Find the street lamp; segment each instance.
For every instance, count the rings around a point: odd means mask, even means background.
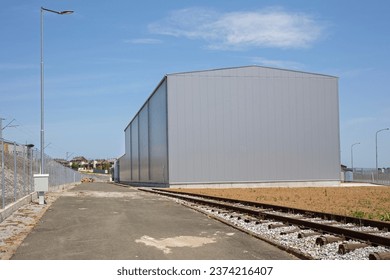
[[[383,128],[385,129],[378,130],[376,133],[375,142],[376,140],[376,171],[378,174],[378,152],[377,141],[378,133],[382,131],[389,130],[389,128]]]
[[[356,145],[360,144],[360,142],[356,143],[355,143],[351,145],[351,167],[353,172],[353,167],[354,169],[353,164],[353,147]]]
[[[43,36],[43,15],[45,11],[61,15],[71,14],[74,12],[68,10],[62,11],[58,11],[47,9],[43,7],[41,7],[40,27],[41,31],[40,37],[41,41],[41,54],[40,52],[41,58],[41,93],[40,91],[41,99],[41,120],[40,147],[41,159],[40,174],[44,174],[44,120],[44,69],[43,48],[43,41],[44,43]]]

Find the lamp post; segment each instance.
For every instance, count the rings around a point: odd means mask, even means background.
[[[376,173],[378,173],[378,152],[377,141],[378,133],[382,131],[389,130],[389,128],[383,128],[385,129],[378,130],[376,133],[375,142],[376,140]]]
[[[61,15],[71,14],[74,12],[68,10],[62,11],[58,11],[47,9],[43,7],[41,7],[40,26],[40,31],[41,46],[40,53],[41,59],[40,63],[41,73],[41,89],[40,93],[41,97],[41,121],[40,142],[41,163],[40,168],[40,174],[44,174],[44,119],[44,62],[43,49],[44,43],[43,30],[44,26],[43,21],[43,15],[45,11]]]
[[[74,12],[69,10],[61,11],[57,11],[48,9],[41,7],[40,24],[40,29],[41,50],[40,48],[41,61],[40,65],[41,71],[41,89],[40,93],[41,97],[41,120],[40,143],[40,155],[41,159],[40,170],[40,174],[34,174],[34,189],[38,192],[39,204],[41,205],[45,203],[44,198],[44,192],[48,192],[49,179],[49,175],[44,173],[44,148],[45,150],[44,141],[44,69],[43,48],[44,44],[43,27],[44,27],[43,22],[43,18],[44,12],[49,12],[61,15],[71,14]]]
[[[356,145],[360,144],[360,142],[356,143],[355,143],[351,145],[351,164],[352,172],[354,167],[353,162],[353,147]]]

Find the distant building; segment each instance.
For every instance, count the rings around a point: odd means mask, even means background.
[[[60,164],[64,166],[65,167],[70,167],[71,163],[70,165],[70,162],[64,159],[60,159],[58,158],[53,160]]]
[[[31,153],[31,148],[35,146],[33,144],[29,144],[25,145],[5,140],[3,140],[3,146],[1,140],[0,143],[0,153],[4,148],[4,153],[12,154],[16,153],[16,155],[21,156],[24,154],[29,153]]]
[[[263,184],[307,183],[336,184],[340,181],[338,78],[333,76],[256,66],[241,67],[170,74],[164,77],[148,99],[125,129],[125,153],[119,160],[117,166],[120,183],[177,187],[252,186]]]
[[[70,166],[73,168],[77,168],[78,171],[85,171],[92,172],[93,168],[93,164],[92,161],[87,160],[86,158],[82,156],[77,156],[79,157],[74,157],[70,162]]]
[[[89,160],[82,156],[77,156],[79,157],[74,157],[69,163],[70,166],[77,169],[79,171],[98,173],[108,174],[111,167],[114,165],[115,159],[101,159]]]

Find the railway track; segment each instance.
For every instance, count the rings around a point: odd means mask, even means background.
[[[275,245],[304,259],[390,259],[390,223],[363,219],[326,213],[253,202],[187,193],[180,193],[170,190],[140,188],[140,190],[171,197],[177,199],[180,203],[197,210],[259,238]]]

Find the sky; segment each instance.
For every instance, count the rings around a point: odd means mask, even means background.
[[[44,48],[45,153],[54,158],[84,156],[89,159],[120,157],[124,152],[124,129],[164,76],[169,73],[251,65],[257,65],[339,76],[340,146],[342,164],[351,166],[351,146],[356,143],[353,147],[354,167],[375,167],[376,131],[390,127],[390,91],[388,81],[390,77],[390,1],[384,0],[365,1],[353,0],[297,0],[293,1],[229,0],[172,0],[168,1],[148,0],[139,1],[121,0],[106,1],[100,0],[3,0],[0,15],[0,114],[4,126],[13,121],[3,132],[3,137],[8,140],[40,146],[40,6],[56,11],[73,10],[74,14],[62,15],[44,12]],[[377,134],[378,159],[379,167],[390,167],[390,131],[382,131]]]

